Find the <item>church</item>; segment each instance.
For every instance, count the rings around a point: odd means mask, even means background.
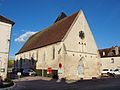
[[[100,68],[101,66],[100,61],[100,57],[97,46],[92,33],[86,19],[84,14],[82,10],[79,11],[69,16],[67,16],[63,13],[59,16],[58,17],[52,25],[45,29],[38,32],[30,37],[16,55],[15,58],[15,68],[20,68],[24,69],[27,68],[31,68],[35,70],[39,71],[41,76],[48,76],[48,71],[51,71],[53,77],[57,75],[61,75],[61,77],[66,79],[69,80],[75,80],[88,79],[97,78],[99,77],[101,73]]]

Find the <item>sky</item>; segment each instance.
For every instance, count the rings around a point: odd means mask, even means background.
[[[108,48],[114,46],[120,46],[120,0],[0,0],[0,15],[2,15],[10,19],[15,22],[15,24],[12,29],[11,39],[10,48],[10,56],[11,58],[15,56],[15,55],[20,49],[28,38],[30,36],[33,34],[46,28],[52,24],[60,13],[63,12],[69,16],[70,15],[82,9],[85,15],[92,32],[96,41],[98,48],[99,49],[104,48]]]

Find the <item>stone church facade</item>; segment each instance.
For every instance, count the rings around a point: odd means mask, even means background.
[[[41,31],[31,36],[27,41],[16,55],[15,58],[15,67],[18,68],[30,68],[40,70],[42,73],[42,77],[46,69],[50,68],[57,71],[60,69],[61,69],[61,73],[61,77],[70,80],[90,79],[99,77],[101,73],[100,72],[100,57],[98,51],[97,46],[92,33],[90,29],[86,19],[82,10],[79,11],[70,16],[68,16],[62,15],[65,17],[58,17],[59,20],[57,21],[52,25],[44,30]],[[61,68],[58,66],[61,64]]]
[[[9,49],[10,39],[12,26],[14,25],[14,22],[8,19],[7,18],[0,15],[0,77],[1,75],[4,80],[7,76],[7,71],[8,61]]]

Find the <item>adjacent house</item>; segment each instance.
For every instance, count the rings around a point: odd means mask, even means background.
[[[9,52],[10,40],[12,26],[14,25],[14,22],[8,19],[7,18],[0,15],[0,77],[1,75],[4,80],[7,76],[7,73],[8,59]]]
[[[50,69],[52,69],[53,73],[53,77],[56,73],[53,72],[56,71],[57,71],[57,74],[62,73],[61,74],[61,77],[70,80],[90,79],[99,77],[100,75],[100,58],[96,43],[94,39],[93,35],[88,24],[84,14],[82,10],[81,10],[75,13],[70,16],[66,16],[65,14],[61,13],[61,14],[55,21],[52,25],[45,29],[31,36],[15,56],[15,67],[20,69],[21,68],[30,68],[38,70],[43,74],[40,75],[44,76],[47,74],[47,70]]]
[[[101,58],[99,59],[101,59],[102,69],[110,69],[108,70],[113,69],[113,70],[119,68],[120,68],[120,47],[116,46],[114,46],[110,48],[101,49],[99,50]]]

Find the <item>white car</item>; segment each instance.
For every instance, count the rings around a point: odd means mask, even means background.
[[[102,74],[105,74],[110,73],[110,69],[103,69],[102,72]]]
[[[120,75],[120,69],[114,69],[113,73],[112,71],[111,73],[115,75]]]
[[[113,73],[113,69],[103,69],[101,73],[103,76],[108,76],[109,73]]]

